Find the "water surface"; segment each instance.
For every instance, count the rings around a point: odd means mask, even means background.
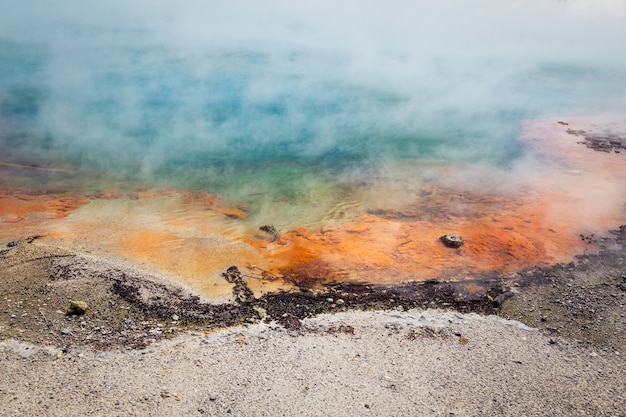
[[[545,145],[563,135],[576,116],[626,113],[626,59],[621,51],[626,34],[624,7],[620,2],[456,1],[430,2],[320,2],[305,6],[282,2],[191,2],[183,7],[163,2],[109,3],[89,6],[70,0],[49,4],[37,1],[5,2],[0,23],[0,154],[3,236],[42,231],[71,246],[130,259],[206,289],[229,264],[248,265],[249,273],[265,286],[312,277],[319,281],[349,280],[390,282],[444,276],[454,279],[491,271],[502,273],[571,257],[577,236],[613,227],[623,213],[624,188],[619,168],[612,178],[601,178],[602,203],[569,193],[582,183],[579,177],[556,174],[581,168],[531,139],[540,137]],[[436,238],[445,233],[465,234],[468,244],[458,251],[443,247]],[[580,128],[620,132],[623,117],[616,116],[600,128],[582,120]],[[258,230],[272,224],[280,234],[274,237]],[[598,174],[604,165],[586,168],[584,175]],[[558,231],[559,238],[549,239],[549,230]],[[529,128],[528,119],[543,119]]]

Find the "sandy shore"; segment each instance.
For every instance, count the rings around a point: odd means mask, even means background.
[[[536,327],[490,315],[464,314],[436,309],[405,309],[400,298],[396,309],[384,311],[351,311],[336,299],[330,304],[340,312],[332,314],[295,314],[297,304],[283,307],[295,313],[273,314],[260,308],[231,310],[247,312],[241,324],[219,330],[208,318],[197,316],[199,309],[183,303],[180,317],[166,308],[173,304],[155,302],[155,294],[175,304],[189,295],[138,271],[119,269],[100,260],[85,257],[29,239],[10,243],[0,256],[2,296],[0,314],[0,409],[5,416],[54,416],[75,414],[101,416],[237,415],[242,416],[423,415],[446,416],[561,416],[566,415],[623,416],[626,399],[626,363],[623,349],[626,272],[623,245],[624,233],[617,233],[602,254],[580,258],[578,265],[529,270],[511,288],[512,295],[498,310],[502,316],[517,316],[529,323],[536,319]],[[600,312],[585,316],[589,334],[580,336],[577,307],[551,310],[555,300],[547,287],[562,297],[573,297],[584,289],[596,294],[583,308]],[[121,273],[134,283],[145,281],[134,294],[144,293],[143,299],[115,290]],[[72,316],[65,313],[71,300],[84,299],[90,306],[83,316]]]
[[[541,333],[517,322],[475,315],[413,310],[406,312],[355,312],[326,315],[304,321],[303,330],[294,333],[271,324],[259,324],[207,334],[186,334],[141,351],[119,352],[101,352],[83,347],[58,356],[54,349],[42,349],[15,342],[2,342],[3,364],[0,391],[3,416],[107,415],[167,416],[174,415],[304,416],[341,415],[356,416],[457,415],[524,415],[528,416],[601,415],[623,415],[625,370],[623,358],[613,354],[602,355],[565,340],[552,341]]]

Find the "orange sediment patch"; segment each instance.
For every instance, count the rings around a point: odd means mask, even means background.
[[[120,249],[127,253],[132,258],[141,261],[148,261],[159,264],[170,260],[169,256],[165,256],[163,249],[175,242],[178,238],[171,234],[146,230],[133,231],[129,230],[127,235],[122,237],[119,243]]]
[[[561,124],[551,121],[537,121],[529,124],[522,139],[539,138],[534,144],[536,151],[556,162],[538,180],[524,183],[507,193],[484,195],[458,187],[454,189],[430,184],[428,192],[401,208],[375,209],[339,226],[325,228],[318,232],[300,229],[287,232],[274,241],[250,242],[273,261],[273,272],[299,285],[312,286],[320,283],[344,280],[390,283],[406,280],[440,277],[458,280],[477,275],[510,273],[538,265],[569,261],[577,254],[596,249],[590,234],[601,233],[626,221],[626,186],[626,155],[595,152],[578,143]],[[448,248],[439,241],[439,237],[449,233],[462,235],[467,243],[458,249]]]
[[[62,219],[82,205],[86,204],[88,200],[81,196],[73,194],[52,193],[40,192],[29,192],[6,189],[0,189],[0,216],[5,222],[12,223],[22,221],[29,216],[43,216],[50,219]]]
[[[6,218],[5,223],[17,223],[25,219],[25,217],[21,215],[8,215]]]
[[[80,196],[72,195],[62,195],[47,201],[49,206],[55,212],[47,217],[53,219],[60,219],[65,217],[73,211],[80,207],[82,205],[88,203],[88,200]]]
[[[462,279],[472,275],[509,272],[565,259],[580,250],[580,240],[566,230],[558,230],[547,231],[543,226],[541,207],[517,206],[512,205],[502,211],[477,214],[472,218],[449,218],[444,222],[434,222],[416,219],[392,220],[373,215],[362,215],[343,225],[312,232],[301,229],[289,232],[281,236],[282,244],[275,242],[258,244],[259,250],[264,251],[267,257],[275,260],[275,271],[286,279],[299,285],[312,286],[316,283],[349,280],[385,283],[391,283],[403,280],[418,280],[444,276],[450,279]],[[467,242],[459,249],[447,248],[438,238],[447,233],[461,234]],[[438,207],[437,215],[443,214]],[[555,241],[551,245],[545,241]]]
[[[233,264],[244,265],[252,265],[262,263],[260,256],[249,248],[227,240],[195,238],[182,237],[175,231],[170,232],[150,230],[125,229],[125,235],[115,247],[114,251],[125,257],[148,264],[159,271],[175,276],[179,281],[197,289],[206,295],[217,296],[225,296],[231,294],[232,286],[224,281],[220,274]],[[252,290],[259,290],[263,282],[257,281],[250,284]]]
[[[10,223],[13,223],[24,219],[26,214],[48,212],[50,211],[43,199],[36,199],[35,197],[27,195],[13,195],[4,193],[0,197],[0,214],[2,218],[11,219]]]

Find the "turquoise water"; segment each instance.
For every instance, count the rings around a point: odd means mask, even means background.
[[[261,194],[307,206],[325,195],[332,199],[356,197],[359,188],[401,166],[462,165],[492,166],[507,169],[526,152],[517,141],[520,121],[530,118],[626,111],[626,65],[622,48],[626,29],[623,15],[611,12],[590,16],[559,2],[500,3],[481,1],[432,5],[426,2],[391,2],[386,8],[372,1],[340,7],[325,2],[302,9],[284,2],[271,2],[261,9],[249,2],[235,2],[231,6],[194,2],[181,9],[165,3],[137,3],[127,8],[120,4],[85,6],[69,0],[52,6],[34,0],[19,6],[1,0],[5,13],[0,30],[0,153],[2,160],[74,167],[77,175],[33,174],[38,183],[103,187],[108,184],[139,183],[207,190],[233,200],[263,205],[253,197]],[[428,172],[414,171],[416,182],[427,180]]]

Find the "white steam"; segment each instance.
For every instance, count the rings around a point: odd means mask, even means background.
[[[42,90],[38,103],[37,127],[51,138],[58,152],[75,152],[85,163],[110,164],[114,158],[122,167],[149,175],[167,163],[192,156],[242,158],[251,153],[282,157],[396,153],[439,158],[467,158],[506,159],[520,118],[556,114],[626,110],[624,68],[623,42],[626,37],[626,1],[611,0],[519,1],[486,0],[456,1],[362,0],[296,2],[284,0],[184,1],[83,2],[77,1],[0,0],[0,45],[15,45],[41,55],[41,67],[29,76],[7,75],[0,79],[0,94],[10,97],[16,85],[35,85]]]

